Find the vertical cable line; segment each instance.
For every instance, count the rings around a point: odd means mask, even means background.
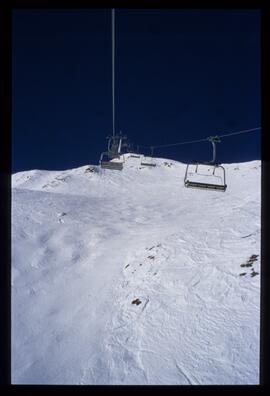
[[[112,9],[112,15],[111,13],[112,19],[112,115],[113,133],[113,138],[115,134],[115,11],[116,10]]]

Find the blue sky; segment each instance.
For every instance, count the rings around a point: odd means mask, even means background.
[[[116,9],[116,76],[116,130],[125,133],[134,144],[150,146],[203,138],[208,136],[261,126],[261,80],[260,14],[259,10],[214,10]],[[89,164],[97,164],[101,153],[107,146],[106,136],[112,132],[111,65],[111,9],[89,9],[85,10],[17,10],[13,12],[12,81],[12,172],[31,169],[66,169]],[[217,160],[224,163],[247,161],[260,158],[260,131],[223,139],[217,148]],[[201,143],[156,150],[155,155],[186,162],[196,159],[211,160],[211,143]]]

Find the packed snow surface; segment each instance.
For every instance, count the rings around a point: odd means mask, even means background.
[[[193,189],[184,187],[185,164],[174,161],[158,158],[156,167],[141,166],[141,160],[126,154],[123,171],[100,169],[99,166],[86,166],[66,171],[44,171],[38,170],[19,172],[12,177],[12,384],[171,384],[175,385],[222,384],[259,384],[260,270],[260,161],[225,165],[228,186],[226,192]]]

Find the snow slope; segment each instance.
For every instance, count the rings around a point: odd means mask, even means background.
[[[102,170],[97,166],[91,172],[87,166],[61,172],[34,170],[12,175],[12,384],[27,384],[259,384],[260,265],[260,161],[236,164],[225,164],[228,187],[226,193],[185,188],[183,184],[185,165],[179,162],[158,158],[156,168],[141,167],[139,159],[125,155],[124,171]]]

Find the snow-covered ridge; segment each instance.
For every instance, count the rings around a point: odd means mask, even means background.
[[[227,191],[223,192],[188,189],[184,187],[185,164],[162,158],[155,159],[157,167],[142,167],[139,159],[126,154],[123,171],[103,170],[98,166],[88,166],[62,171],[48,171],[36,170],[16,173],[12,177],[12,383],[88,384],[257,384],[259,379],[260,237],[260,198],[261,162],[257,161],[235,164],[223,164],[226,171]]]

